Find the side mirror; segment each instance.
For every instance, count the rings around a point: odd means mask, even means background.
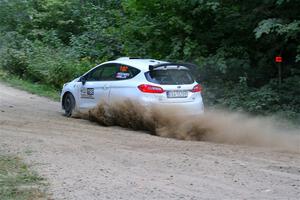
[[[79,81],[82,82],[82,85],[85,85],[86,81],[86,77],[85,76],[81,76],[83,77],[80,77]]]

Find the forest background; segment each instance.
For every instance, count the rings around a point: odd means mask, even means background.
[[[12,75],[37,84],[45,84],[57,89],[61,88],[63,84],[80,75],[92,67],[102,62],[124,56],[159,59],[173,61],[191,62],[199,66],[199,80],[204,88],[203,94],[206,106],[211,107],[224,107],[231,110],[247,112],[260,115],[275,115],[298,122],[300,119],[300,0],[254,0],[248,1],[224,0],[88,0],[0,0],[0,69],[6,77]],[[275,56],[281,56],[284,61],[280,64],[275,62]]]

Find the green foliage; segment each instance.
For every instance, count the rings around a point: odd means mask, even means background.
[[[298,51],[297,49],[298,55],[296,57],[296,62],[299,62],[300,60],[300,45],[298,45]]]
[[[26,0],[11,0],[7,1],[5,0],[1,0],[0,3],[0,30],[5,31],[16,31],[22,33],[28,33],[28,31],[33,27],[30,25],[31,19],[31,13],[30,15],[31,7],[30,9],[31,3]]]
[[[39,83],[35,83],[30,80],[26,79],[23,79],[15,75],[9,74],[5,71],[0,70],[0,81],[4,83],[23,90],[30,92],[30,93],[51,98],[52,100],[59,101],[60,99],[60,93],[58,89],[53,87],[53,86],[46,84]]]
[[[248,87],[245,82],[245,79],[241,79],[239,84],[231,85],[231,87],[224,87],[220,90],[216,89],[214,90],[214,94],[222,92],[222,97],[217,100],[214,104],[221,105],[230,109],[244,111],[257,114],[267,115],[279,113],[282,116],[289,118],[299,119],[300,108],[299,87],[300,80],[300,76],[295,76],[284,80],[282,85],[279,88],[276,80],[272,80],[264,86],[259,88]],[[209,100],[215,97],[209,97],[208,100]],[[226,91],[222,89],[227,88]]]
[[[300,31],[300,21],[298,20],[294,20],[293,22],[286,24],[285,25],[281,19],[266,19],[268,20],[264,20],[259,23],[257,28],[254,30],[256,38],[258,39],[262,37],[263,34],[268,34],[275,33],[279,35],[285,35],[285,39],[287,40],[290,38],[296,38],[298,34]]]
[[[2,68],[13,74],[20,75],[18,76],[23,76],[27,69],[28,63],[26,52],[23,51],[21,42],[24,41],[24,37],[21,35],[15,32],[8,32],[6,34],[4,33],[3,32],[0,36],[0,43],[2,47],[0,50],[0,64]]]
[[[83,5],[81,9],[84,14],[81,18],[84,22],[83,26],[85,31],[78,35],[73,35],[71,38],[71,45],[73,50],[79,58],[88,57],[93,60],[99,62],[107,60],[117,56],[121,55],[122,43],[119,41],[121,24],[122,19],[121,6],[120,2],[116,0],[111,0],[109,1],[104,1],[98,4],[87,3]]]
[[[74,70],[72,70],[72,60],[68,58],[64,49],[59,49],[46,47],[39,43],[34,43],[29,54],[30,62],[28,66],[27,75],[34,81],[42,81],[46,83],[51,84],[58,87],[62,85],[63,81],[68,80],[72,78],[72,74]]]
[[[13,199],[15,200],[19,200],[46,199],[46,195],[42,189],[45,185],[41,182],[44,180],[35,173],[30,171],[26,165],[18,158],[7,156],[0,155],[0,199],[5,200]]]
[[[300,33],[300,1],[296,0],[237,1],[177,0],[95,0],[91,1],[81,0],[14,0],[8,1],[0,0],[0,67],[10,73],[26,79],[60,88],[62,83],[79,76],[88,69],[101,62],[122,56],[149,57],[168,60],[193,62],[199,65],[200,79],[203,85],[207,87],[204,94],[206,104],[212,106],[219,105],[226,106],[232,109],[262,114],[269,114],[274,112],[289,113],[285,116],[296,116],[299,111],[299,89]],[[282,65],[282,84],[278,86],[278,67],[274,61],[275,55],[281,55],[284,61]]]

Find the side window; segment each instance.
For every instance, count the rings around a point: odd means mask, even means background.
[[[86,75],[86,80],[89,81],[99,81],[101,76],[102,71],[103,71],[102,67],[97,67],[97,68],[93,70]]]
[[[140,71],[140,70],[133,67],[132,67],[125,65],[120,64],[118,68],[118,70],[116,74],[116,78],[117,80],[121,80],[130,79],[136,76]]]
[[[115,80],[116,80],[116,74],[118,65],[116,64],[108,64],[104,66],[103,67],[103,71],[102,71],[100,80],[102,81]]]
[[[123,80],[130,79],[136,76],[136,75],[140,73],[140,70],[126,65],[110,63],[111,64],[106,64],[98,67],[93,70],[86,75],[86,80],[89,81],[110,81]]]
[[[115,64],[108,64],[97,67],[86,75],[86,80],[89,81],[101,81],[113,80],[117,79],[115,78],[117,67],[117,65]]]
[[[131,73],[131,78],[135,77],[138,73],[139,75],[140,70],[133,67],[129,67],[130,75]]]

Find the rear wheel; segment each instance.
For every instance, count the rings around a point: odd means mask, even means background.
[[[70,117],[71,117],[74,111],[75,105],[75,100],[72,94],[68,93],[68,95],[67,93],[64,99],[64,102],[63,103],[65,112],[65,116]]]

